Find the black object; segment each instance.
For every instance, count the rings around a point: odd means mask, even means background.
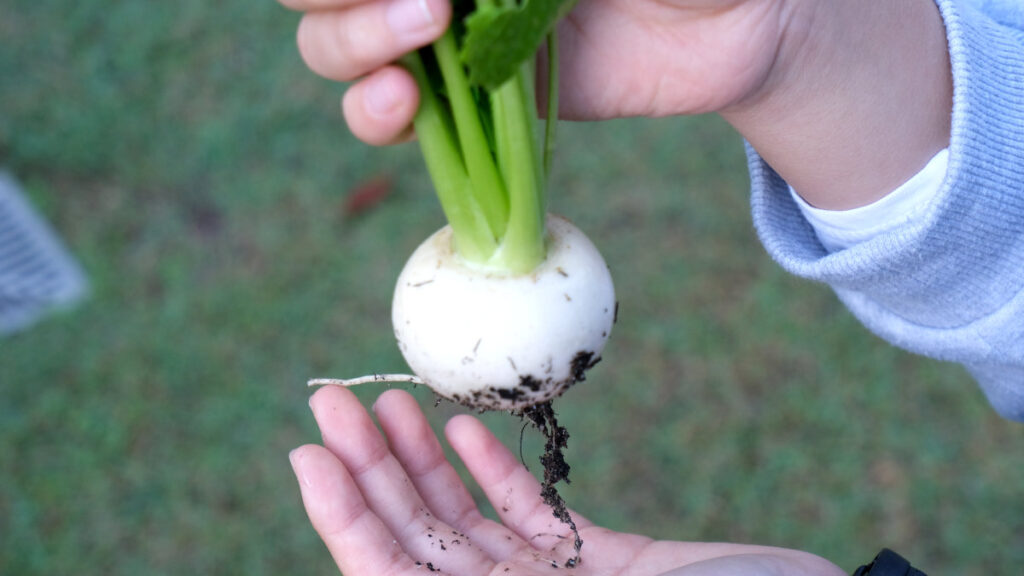
[[[879,553],[871,563],[860,567],[853,574],[853,576],[926,576],[923,572],[911,566],[907,560],[898,554],[887,548],[885,548]]]

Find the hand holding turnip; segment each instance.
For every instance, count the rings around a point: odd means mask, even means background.
[[[574,553],[570,533],[540,500],[538,482],[506,448],[473,416],[455,416],[446,427],[447,438],[499,515],[500,522],[485,518],[445,454],[414,398],[398,389],[383,393],[373,407],[383,435],[352,392],[338,387],[325,387],[312,396],[311,406],[322,433],[324,446],[306,445],[290,454],[310,520],[345,576],[422,575],[435,570],[446,574],[507,576],[564,574],[587,575],[645,574],[764,576],[838,576],[845,573],[820,557],[796,551],[756,546],[655,541],[639,535],[619,533],[598,527],[579,516],[574,517],[589,548],[580,563],[571,570],[563,569]]]
[[[587,0],[579,3],[560,26],[562,95],[559,110],[562,118],[578,120],[718,112],[741,133],[782,177],[816,207],[845,210],[873,202],[906,180],[949,142],[952,85],[943,24],[933,0],[888,1],[865,4],[808,0]],[[450,2],[441,0],[279,0],[291,8],[307,11],[298,34],[300,49],[310,68],[326,77],[354,82],[343,100],[344,117],[355,135],[373,145],[407,141],[418,100],[416,84],[406,71],[391,64],[404,54],[441,36],[451,15]]]
[[[292,8],[309,11],[300,27],[299,46],[309,66],[326,77],[358,81],[344,97],[343,111],[355,135],[375,145],[399,142],[411,136],[411,120],[449,226],[427,240],[410,260],[395,292],[393,321],[400,348],[417,375],[397,378],[425,383],[441,395],[476,409],[510,409],[531,418],[556,443],[565,440],[552,415],[526,411],[560,394],[598,360],[615,316],[614,292],[603,260],[568,222],[545,214],[555,118],[585,119],[718,112],[745,136],[775,169],[819,208],[852,207],[871,201],[943,146],[948,135],[948,74],[941,23],[931,0],[858,4],[804,0],[691,1],[585,0],[551,33],[575,0],[455,2],[443,0],[280,0]],[[504,525],[484,520],[441,453],[416,406],[401,393],[387,393],[376,406],[390,447],[350,393],[331,388],[318,392],[312,402],[328,448],[305,447],[292,454],[310,518],[348,576],[440,569],[450,573],[534,573],[561,566],[587,573],[760,574],[839,574],[833,565],[803,553],[745,546],[668,543],[604,531],[566,513],[555,523],[537,482],[473,419],[461,416],[449,424],[451,443],[501,514]],[[534,332],[540,310],[569,314],[549,324],[577,329]],[[530,295],[535,301],[506,306],[531,284],[564,288]],[[540,86],[548,120],[540,136],[534,87]],[[565,245],[587,262],[563,266],[558,247]],[[481,329],[509,324],[512,340]],[[592,543],[586,557],[579,556],[581,533]],[[543,343],[539,352],[519,346],[532,338]],[[536,59],[533,52],[547,36],[547,53]],[[507,278],[517,285],[509,290],[493,288]],[[456,324],[446,312],[464,307]],[[559,98],[559,83],[570,88]]]
[[[781,0],[587,0],[579,3],[559,26],[561,79],[565,87],[559,115],[568,120],[594,120],[630,116],[661,116],[719,111],[754,97],[768,79],[787,35],[800,33],[798,13]],[[344,99],[344,115],[354,133],[372,145],[404,140],[416,109],[418,95],[414,81],[406,72],[391,65],[407,52],[431,42],[444,32],[452,12],[447,0],[367,1],[339,0],[279,0],[288,7],[306,12],[297,34],[301,53],[310,69],[328,78],[355,82]]]

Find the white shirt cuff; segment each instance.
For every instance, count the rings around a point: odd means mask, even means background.
[[[835,211],[816,208],[807,203],[793,188],[789,188],[791,195],[806,219],[811,224],[824,247],[830,252],[846,249],[923,217],[924,210],[935,196],[943,181],[948,163],[948,149],[943,149],[934,156],[922,170],[892,192],[871,204],[845,211]]]

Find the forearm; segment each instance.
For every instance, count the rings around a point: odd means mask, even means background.
[[[940,185],[914,218],[874,238],[836,251],[826,250],[788,192],[786,183],[758,152],[748,148],[752,190],[752,218],[764,246],[775,260],[794,274],[829,284],[866,327],[898,346],[924,355],[965,364],[982,386],[995,408],[1007,418],[1024,421],[1024,278],[1019,271],[1024,270],[1024,208],[1024,136],[1024,88],[1019,81],[1024,73],[1024,5],[1017,3],[992,4],[985,13],[972,1],[939,0],[947,35],[955,88],[952,108],[948,160]]]
[[[813,206],[826,209],[848,209],[868,204],[887,194],[920,170],[931,157],[949,143],[952,86],[945,32],[937,7],[931,0],[889,0],[866,3],[797,0],[790,14],[785,39],[780,46],[775,65],[762,88],[749,98],[721,112],[771,166]]]

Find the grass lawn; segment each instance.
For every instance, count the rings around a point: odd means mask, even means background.
[[[306,404],[308,378],[403,369],[389,326],[390,287],[411,249],[443,222],[414,146],[373,150],[349,136],[337,110],[342,87],[315,77],[300,62],[293,40],[298,18],[271,1],[7,0],[0,21],[0,164],[12,170],[82,262],[93,285],[87,302],[0,343],[0,574],[272,574],[337,572],[305,518],[287,460],[290,448],[319,438]],[[676,539],[756,542],[811,550],[852,571],[885,544],[902,552],[930,574],[1013,574],[1024,564],[1024,429],[995,415],[962,368],[900,353],[865,331],[825,288],[786,275],[765,255],[751,228],[742,144],[723,122],[710,117],[564,125],[551,201],[555,210],[575,220],[600,246],[616,277],[622,312],[602,364],[555,405],[569,431],[573,483],[563,490],[569,505],[611,528]],[[344,211],[346,198],[361,182],[390,177],[390,195],[354,217]],[[500,413],[484,417],[513,446],[519,441],[520,422]],[[427,411],[439,425],[457,409],[444,403]],[[531,465],[539,454],[539,440],[528,434],[524,451]],[[434,401],[427,391],[415,390],[427,407]],[[370,402],[378,389],[359,392]]]

